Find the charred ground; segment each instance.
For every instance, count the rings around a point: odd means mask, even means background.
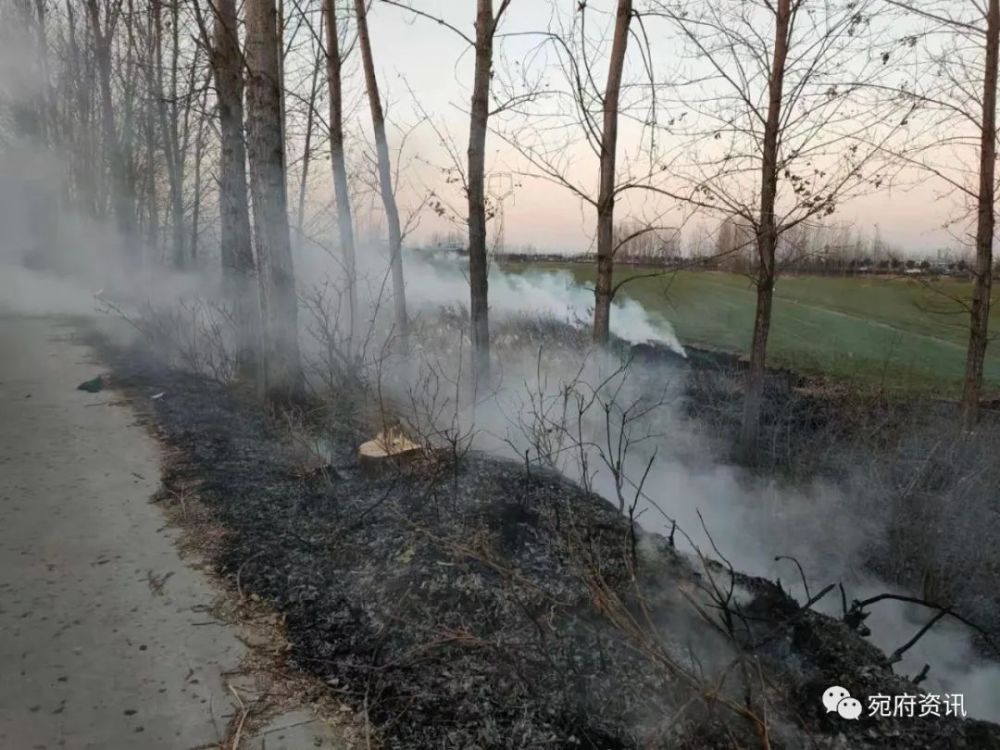
[[[1000,748],[1000,727],[983,722],[945,719],[845,721],[825,715],[818,699],[827,685],[840,684],[859,695],[918,691],[893,673],[887,658],[848,626],[802,607],[771,582],[747,578],[715,561],[692,561],[676,553],[667,539],[637,532],[634,557],[629,525],[612,505],[548,472],[471,453],[458,462],[434,455],[392,473],[372,477],[358,470],[354,456],[362,436],[332,417],[312,415],[312,425],[323,425],[330,463],[304,471],[295,446],[277,419],[237,391],[203,377],[168,368],[141,349],[117,350],[101,344],[102,355],[112,364],[115,381],[149,409],[158,435],[177,452],[165,468],[164,487],[193,488],[226,533],[213,562],[242,592],[259,596],[284,616],[293,664],[321,677],[335,695],[366,716],[378,744],[388,747],[775,747]]]
[[[832,381],[804,377],[787,370],[771,370],[766,385],[761,424],[763,449],[757,474],[792,485],[822,480],[843,490],[844,512],[875,521],[882,531],[860,547],[856,564],[886,581],[969,617],[985,632],[976,636],[984,656],[1000,659],[1000,600],[994,594],[1000,571],[1000,555],[992,553],[1000,530],[1000,469],[992,457],[1000,444],[1000,412],[993,403],[987,406],[976,434],[963,433],[959,428],[958,405],[952,401],[899,394],[886,387],[860,391]],[[742,404],[741,379],[746,364],[735,355],[689,348],[684,409],[716,439],[721,455],[736,453]],[[676,355],[661,348],[644,346],[634,348],[635,359],[655,363],[676,362]]]

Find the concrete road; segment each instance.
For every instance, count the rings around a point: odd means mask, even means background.
[[[107,404],[121,396],[109,391],[91,394],[76,390],[78,384],[102,372],[86,349],[68,342],[71,330],[52,320],[0,317],[0,750],[97,749],[184,750],[218,746],[234,708],[222,674],[237,667],[246,649],[230,626],[216,625],[204,610],[221,594],[203,574],[187,566],[179,557],[160,511],[148,500],[158,485],[158,447],[127,407]],[[334,736],[305,712],[277,720],[272,731],[240,746],[272,750],[338,746]]]

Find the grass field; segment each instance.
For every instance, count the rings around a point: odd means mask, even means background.
[[[968,319],[957,299],[969,299],[971,283],[948,278],[930,279],[858,277],[783,276],[777,282],[768,364],[894,390],[918,390],[953,395],[959,391],[963,376]],[[651,278],[637,278],[624,286],[621,293],[641,303],[647,311],[668,318],[683,343],[742,353],[747,350],[753,327],[756,291],[747,276],[713,271],[681,271]],[[505,270],[517,273],[551,270],[569,271],[580,284],[593,286],[594,270],[585,264],[505,264]],[[986,358],[986,379],[991,392],[1000,391],[1000,349],[993,347]],[[616,271],[616,279],[640,276],[650,270],[628,268]],[[991,316],[991,330],[1000,330],[1000,313]]]

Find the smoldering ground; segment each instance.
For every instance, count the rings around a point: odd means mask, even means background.
[[[105,350],[121,382],[150,407],[179,459],[168,468],[167,486],[195,487],[228,533],[217,560],[220,569],[287,615],[298,664],[319,674],[396,746],[561,745],[634,746],[645,740],[694,747],[767,743],[768,733],[786,747],[837,744],[842,730],[859,746],[882,746],[888,734],[910,747],[996,745],[996,728],[969,721],[835,725],[819,712],[818,697],[829,682],[890,693],[914,687],[895,678],[885,657],[838,619],[821,617],[812,607],[838,612],[834,594],[799,606],[838,580],[854,598],[884,587],[875,573],[909,588],[927,572],[914,552],[921,529],[900,522],[906,504],[880,502],[885,488],[926,510],[935,486],[967,501],[966,486],[981,488],[964,526],[930,514],[927,525],[953,533],[951,541],[930,538],[931,573],[944,566],[957,579],[971,566],[967,551],[992,532],[987,483],[921,472],[900,491],[896,477],[911,465],[884,454],[892,481],[876,482],[859,464],[828,462],[796,475],[750,476],[728,464],[728,433],[739,374],[712,373],[715,400],[705,400],[670,326],[622,297],[613,310],[614,351],[591,352],[578,325],[590,306],[589,294],[558,274],[492,275],[495,380],[472,379],[464,305],[468,286],[461,264],[436,263],[407,250],[405,273],[415,321],[408,355],[398,355],[388,307],[386,260],[379,247],[360,247],[361,319],[344,328],[344,280],[336,255],[299,236],[296,249],[301,329],[320,420],[304,420],[287,433],[224,385],[232,377],[232,334],[211,259],[180,275],[163,270],[163,248],[113,231],[100,217],[113,213],[106,204],[76,213],[61,199],[68,170],[30,140],[9,148],[0,169],[2,281],[6,308],[29,313],[95,313],[129,319],[147,349]],[[967,642],[969,631],[942,622],[908,651],[898,670],[912,676],[925,658],[941,688],[962,689],[976,714],[996,717],[994,671]],[[356,470],[355,448],[391,420],[432,446],[414,471],[369,479]],[[25,69],[31,50],[0,44],[0,85],[15,104],[34,98],[50,81]],[[917,616],[882,602],[867,617],[876,639],[895,648],[918,627]],[[954,603],[996,616],[996,604],[973,596],[982,579],[970,574],[964,590],[951,581]],[[302,471],[293,451],[297,439],[321,446],[322,472]],[[811,455],[821,438],[809,414],[788,443]],[[104,181],[115,146],[94,141],[93,177]],[[643,364],[632,356],[648,342],[673,353]],[[800,406],[801,398],[778,392],[770,402]],[[985,581],[995,584],[996,560],[987,558]],[[769,581],[779,578],[798,604]],[[77,188],[75,198],[95,201],[95,195]],[[150,174],[158,171],[150,140]]]
[[[359,469],[354,455],[359,437],[337,418],[324,419],[323,468],[302,464],[301,430],[287,431],[223,384],[165,367],[142,347],[124,351],[103,349],[120,385],[153,411],[163,439],[177,450],[167,468],[162,503],[197,496],[226,531],[215,559],[222,573],[237,579],[240,591],[265,598],[283,614],[296,665],[320,675],[336,695],[364,714],[379,739],[388,747],[742,747],[759,745],[765,726],[768,747],[839,747],[846,731],[853,746],[876,748],[890,735],[909,747],[992,747],[1000,741],[994,725],[950,720],[867,721],[844,727],[824,715],[818,699],[829,680],[860,692],[896,694],[908,687],[892,675],[884,656],[842,624],[798,606],[772,584],[711,563],[693,565],[662,537],[638,535],[636,558],[629,555],[629,525],[615,506],[577,487],[550,469],[471,451],[460,458],[438,451],[402,470],[369,477]],[[712,585],[727,591],[731,581],[740,604],[731,632],[703,614],[713,601]],[[734,673],[744,648],[751,650],[752,688]]]
[[[851,597],[862,598],[887,590],[907,591],[898,581],[882,582],[865,563],[890,523],[885,504],[861,472],[795,483],[747,475],[726,461],[727,444],[692,404],[689,367],[681,357],[667,354],[651,363],[637,361],[632,347],[651,341],[666,352],[683,352],[667,321],[652,317],[628,299],[617,302],[612,319],[619,347],[611,357],[590,352],[579,322],[586,317],[591,296],[561,273],[507,274],[495,266],[490,275],[497,381],[472,390],[464,308],[467,284],[461,259],[406,254],[407,290],[421,330],[412,355],[400,362],[387,345],[396,334],[390,320],[385,259],[379,247],[369,247],[361,254],[362,340],[352,366],[425,437],[448,437],[465,448],[503,457],[556,469],[619,505],[619,490],[636,503],[635,517],[646,530],[673,535],[682,551],[724,557],[738,570],[781,582],[800,602],[807,599],[798,572],[786,557],[799,561],[814,592],[829,582],[842,582]],[[218,280],[210,273],[148,273],[110,228],[92,220],[63,220],[45,245],[37,244],[37,222],[25,201],[11,200],[4,249],[5,306],[22,312],[144,316],[177,316],[196,333],[181,342],[176,327],[159,327],[159,350],[177,366],[203,365],[214,358],[190,353],[215,346],[218,362],[227,359],[224,312],[203,303],[214,297]],[[965,627],[941,621],[905,654],[895,670],[911,677],[930,664],[925,690],[964,693],[971,714],[996,719],[998,673]],[[302,298],[324,287],[330,315],[338,311],[344,278],[335,253],[304,242],[296,249]],[[907,641],[934,613],[885,601],[871,609],[872,641],[889,652]],[[304,349],[318,387],[320,370],[330,368],[315,323],[316,310],[305,306],[301,315]],[[601,394],[586,413],[552,412],[553,405]],[[564,441],[552,456],[539,455],[538,429]],[[834,616],[841,615],[839,597],[830,595],[814,606]],[[28,166],[8,161],[3,172],[12,176]],[[641,419],[627,419],[622,412],[628,408],[644,410]],[[436,382],[433,403],[428,400],[428,384]],[[197,334],[218,325],[217,336]],[[190,312],[197,307],[199,320],[192,324]],[[739,378],[730,371],[719,378]]]
[[[848,603],[884,592],[922,595],[903,574],[884,581],[872,559],[895,554],[884,538],[896,531],[903,498],[889,465],[905,471],[903,458],[888,447],[884,455],[857,456],[858,446],[825,446],[845,455],[812,477],[752,476],[727,462],[729,443],[704,412],[736,407],[740,374],[734,357],[715,380],[732,384],[727,403],[704,403],[688,381],[692,368],[669,351],[680,349],[667,321],[638,317],[631,301],[617,307],[621,337],[611,357],[587,350],[586,333],[574,326],[586,305],[586,290],[566,290],[567,276],[546,273],[509,275],[494,267],[491,277],[496,381],[471,388],[463,303],[466,287],[461,260],[423,262],[414,253],[406,266],[416,301],[429,318],[424,339],[401,367],[381,363],[376,376],[380,392],[409,417],[411,427],[426,437],[458,442],[487,453],[554,468],[618,505],[623,493],[634,504],[637,521],[648,530],[669,535],[676,524],[681,547],[727,558],[738,570],[779,581],[801,601],[830,582],[843,584]],[[900,674],[916,676],[926,663],[932,667],[922,687],[931,692],[963,692],[972,715],[1000,719],[1000,706],[995,699],[1000,674],[978,634],[963,625],[941,621],[904,653],[896,668]],[[935,610],[886,600],[873,607],[867,622],[873,642],[890,653],[903,645],[936,614]],[[778,374],[770,391],[775,412],[797,398]],[[666,353],[653,361],[637,362],[635,345],[651,341]],[[983,544],[989,537],[971,530],[956,516],[948,531]],[[996,638],[998,618],[995,608],[979,607],[975,616]],[[836,617],[845,614],[839,594],[818,601],[815,607]],[[937,428],[934,422],[911,426],[913,435]],[[935,547],[962,545],[955,538],[936,541]],[[922,563],[909,558],[898,565],[917,567]],[[955,595],[968,606],[969,591]],[[442,305],[450,306],[450,315],[438,314]],[[579,401],[590,403],[586,411],[578,411]],[[434,398],[428,399],[428,383],[433,383]]]
[[[592,296],[561,273],[506,274],[498,266],[491,270],[491,304],[495,344],[496,382],[472,388],[465,311],[467,284],[462,260],[406,252],[407,292],[417,320],[414,352],[403,360],[391,354],[392,329],[384,249],[365,246],[359,275],[363,313],[349,366],[424,437],[524,463],[554,469],[600,493],[616,507],[625,495],[643,529],[672,536],[688,555],[724,556],[738,570],[781,582],[800,602],[807,599],[797,570],[787,558],[796,558],[814,592],[830,582],[842,582],[853,599],[888,590],[907,591],[913,576],[879,580],[868,563],[895,522],[880,492],[887,490],[857,466],[805,480],[753,477],[728,464],[726,439],[705,411],[731,407],[738,396],[738,371],[724,371],[714,380],[719,402],[703,403],[670,325],[624,297],[615,304],[611,326],[619,341],[612,356],[590,352],[580,322],[587,317]],[[67,211],[51,212],[66,171],[47,155],[26,147],[6,153],[0,172],[4,234],[1,244],[3,307],[20,313],[88,315],[107,320],[124,313],[134,321],[149,318],[139,330],[157,336],[156,348],[172,363],[223,379],[230,346],[225,310],[215,305],[219,281],[212,262],[190,273],[173,273],[154,262],[158,248],[128,246],[108,224]],[[965,627],[944,621],[925,634],[896,667],[899,674],[916,675],[925,663],[932,665],[925,689],[965,693],[968,709],[978,717],[998,719],[998,673]],[[302,300],[325,288],[328,316],[342,311],[343,274],[336,252],[302,240],[295,249]],[[885,601],[871,609],[872,640],[888,652],[906,642],[934,613]],[[304,305],[300,318],[305,352],[317,389],[331,363],[324,355],[344,341],[323,341],[314,306]],[[665,352],[653,362],[639,362],[633,347],[651,342]],[[980,601],[975,616],[996,631],[995,606]],[[963,524],[964,539],[980,539],[989,523]],[[828,595],[814,607],[841,616],[839,598]],[[591,402],[588,411],[573,413],[580,398]],[[966,497],[964,518],[975,515]]]
[[[905,587],[879,580],[865,563],[891,521],[876,491],[861,473],[794,482],[750,476],[726,462],[727,443],[702,415],[690,387],[691,370],[667,321],[650,317],[630,300],[617,303],[612,320],[619,340],[612,355],[590,352],[580,322],[586,315],[590,295],[561,274],[506,274],[497,267],[490,273],[497,381],[473,389],[464,310],[466,283],[461,259],[434,259],[407,252],[408,293],[418,321],[414,350],[402,361],[391,353],[392,326],[383,254],[372,246],[359,273],[363,313],[355,373],[387,403],[421,436],[525,463],[555,470],[603,495],[616,507],[625,495],[643,529],[674,537],[680,549],[697,561],[696,549],[710,557],[724,557],[739,571],[781,582],[800,602],[808,599],[798,572],[788,557],[800,563],[813,592],[832,582],[842,582],[852,599]],[[198,336],[179,343],[174,329],[157,328],[163,339],[157,346],[175,365],[192,366],[191,349],[221,347],[215,358],[224,362],[228,343],[219,310],[203,304],[217,283],[210,274],[168,274],[154,280],[130,262],[111,229],[83,221],[80,227],[61,226],[58,250],[42,263],[32,259],[27,241],[5,256],[18,270],[4,281],[19,292],[5,297],[6,304],[24,312],[108,314],[111,300],[117,312],[160,319],[199,306],[198,330],[220,324],[221,337]],[[933,692],[963,692],[971,715],[997,719],[996,690],[998,673],[965,627],[941,621],[906,653],[896,672],[913,677],[927,663],[932,671],[922,687]],[[344,278],[335,256],[316,245],[297,248],[301,296],[325,289],[328,315],[338,311]],[[871,609],[872,641],[888,652],[900,646],[927,622],[934,612],[887,601]],[[321,387],[325,345],[344,346],[317,337],[316,311],[306,305],[302,313],[304,351],[316,386]],[[651,341],[665,353],[653,362],[639,362],[633,347]],[[839,597],[830,594],[814,607],[833,616],[841,616]],[[574,413],[579,397],[591,403],[587,411]],[[739,379],[735,370],[719,377]]]

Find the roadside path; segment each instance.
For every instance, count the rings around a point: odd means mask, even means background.
[[[216,624],[208,610],[221,593],[204,574],[183,562],[173,544],[174,534],[149,498],[159,485],[159,448],[126,406],[112,404],[122,397],[111,390],[92,394],[76,390],[78,384],[102,372],[87,349],[69,342],[71,329],[54,320],[0,317],[0,747],[4,750],[182,750],[219,746],[235,707],[223,675],[236,670],[247,650],[233,627]],[[341,747],[328,729],[301,710],[277,719],[262,735],[240,744],[241,750]]]

